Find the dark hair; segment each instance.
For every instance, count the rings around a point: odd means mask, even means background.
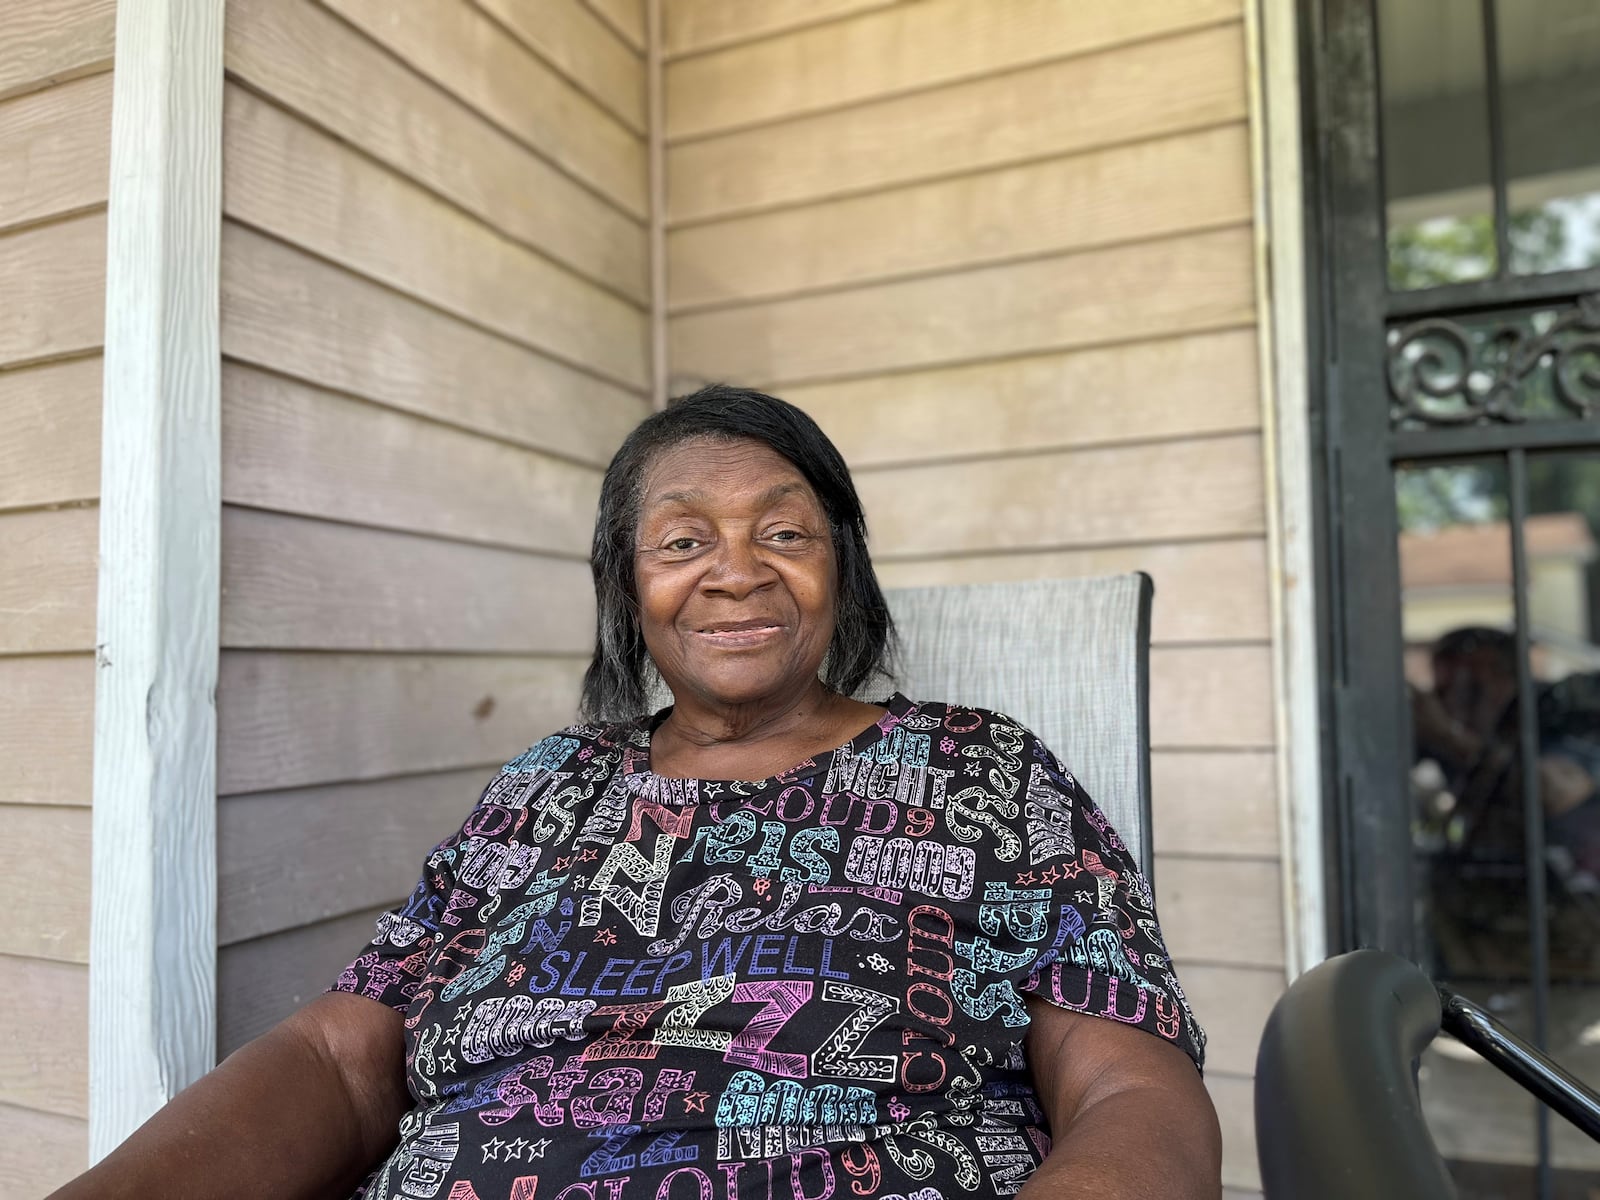
[[[838,578],[834,632],[822,678],[830,689],[849,696],[876,674],[887,674],[894,638],[893,623],[867,551],[865,519],[845,460],[813,420],[797,407],[754,390],[714,384],[672,402],[637,425],[614,455],[602,483],[590,558],[598,607],[595,654],[584,677],[582,705],[585,716],[596,721],[630,718],[645,710],[650,664],[639,621],[635,574],[636,539],[645,477],[653,461],[662,451],[700,437],[721,441],[752,440],[763,443],[795,466],[805,477],[821,502],[830,527]]]
[[[1487,652],[1498,665],[1514,672],[1516,661],[1516,644],[1514,635],[1504,630],[1483,626],[1465,626],[1444,633],[1432,644],[1431,653],[1433,659],[1474,657],[1480,652]]]

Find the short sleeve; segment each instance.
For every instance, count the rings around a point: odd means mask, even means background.
[[[1178,980],[1159,927],[1151,887],[1106,816],[1048,750],[1035,741],[1029,764],[1024,810],[1026,849],[1018,882],[1037,890],[1048,889],[1050,930],[1046,949],[1035,959],[1021,988],[1065,1009],[1133,1025],[1174,1044],[1203,1067],[1205,1038]]]
[[[342,972],[329,990],[367,996],[404,1013],[426,975],[429,956],[442,936],[442,920],[454,889],[452,871],[457,848],[466,835],[462,829],[435,847],[427,856],[415,887],[403,903],[377,917],[374,937]]]
[[[365,995],[404,1012],[435,968],[445,969],[444,959],[457,963],[474,957],[482,947],[484,906],[497,901],[500,890],[525,880],[539,857],[539,848],[517,838],[524,825],[541,807],[541,797],[569,778],[584,760],[593,772],[595,746],[618,747],[606,739],[607,730],[574,726],[545,738],[505,764],[484,789],[459,830],[433,848],[408,899],[377,919],[374,939],[342,972],[330,990]]]

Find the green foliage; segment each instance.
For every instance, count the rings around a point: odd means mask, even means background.
[[[1406,226],[1392,226],[1388,232],[1388,276],[1391,289],[1408,290],[1489,278],[1495,274],[1496,252],[1494,228],[1491,214],[1481,213],[1463,217],[1437,217]],[[1566,262],[1570,234],[1562,215],[1546,207],[1513,212],[1508,219],[1508,236],[1517,273],[1537,273],[1561,268]]]

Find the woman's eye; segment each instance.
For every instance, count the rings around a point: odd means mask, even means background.
[[[668,541],[665,548],[673,551],[686,552],[695,548],[700,544],[696,539],[688,537],[678,537]]]
[[[772,540],[782,542],[791,542],[801,539],[803,535],[800,531],[791,529],[783,529],[774,532],[770,536]]]

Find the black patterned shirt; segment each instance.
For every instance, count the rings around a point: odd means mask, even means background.
[[[1127,1023],[1180,1047],[1201,1065],[1204,1041],[1160,938],[1150,889],[1108,821],[1035,736],[1002,714],[893,697],[883,718],[847,744],[761,782],[665,778],[650,772],[650,733],[662,716],[608,727],[573,726],[505,764],[456,834],[431,851],[412,897],[378,921],[377,936],[334,985],[388,1004],[405,1015],[408,1081],[416,1105],[402,1122],[398,1146],[369,1182],[367,1197],[425,1200],[819,1200],[874,1197],[938,1200],[1013,1194],[1048,1152],[1049,1138],[1022,1053],[1027,993],[1074,1011]]]

